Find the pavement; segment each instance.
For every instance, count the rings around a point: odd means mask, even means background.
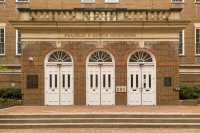
[[[200,107],[198,106],[15,106],[17,107],[13,107],[0,110],[0,114],[66,114],[73,113],[71,114],[78,113],[130,113],[141,113],[146,114],[151,113],[155,114],[162,113],[160,114],[167,113],[179,114],[182,113],[188,113],[193,114],[200,113]],[[47,129],[0,129],[0,133],[200,133],[200,129],[187,129],[157,128],[105,128],[54,128],[49,128]]]
[[[56,129],[0,129],[0,133],[200,133],[200,129],[168,129],[170,128],[164,129],[160,129],[144,128],[146,129],[140,128],[111,128],[107,129],[103,128],[91,128],[87,129],[79,128],[66,128],[58,129],[54,128]]]
[[[4,109],[0,109],[0,114],[57,114],[76,113],[145,113],[143,114],[152,113],[200,113],[200,106],[120,106],[116,105],[118,106],[18,106]]]

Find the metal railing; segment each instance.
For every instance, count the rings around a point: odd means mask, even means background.
[[[2,103],[2,109],[5,108],[11,107],[14,106],[22,106],[22,95],[24,94],[20,93],[16,93],[18,94],[15,94],[12,96],[3,100]]]

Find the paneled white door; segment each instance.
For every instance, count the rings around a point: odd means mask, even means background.
[[[138,66],[129,66],[128,71],[129,71],[128,80],[129,81],[128,88],[128,105],[141,105],[141,88],[140,90],[141,86],[141,68]]]
[[[61,72],[61,79],[60,77],[61,81],[60,79],[61,85],[61,98],[60,98],[61,100],[60,105],[73,105],[73,89],[74,91],[73,84],[73,73],[72,69],[73,70],[72,66],[62,66],[61,68],[60,66]]]
[[[101,66],[101,105],[114,105],[114,101],[115,93],[114,89],[115,89],[114,85],[114,81],[115,79],[113,73],[113,66]]]
[[[48,66],[47,69],[46,88],[47,86],[46,91],[47,106],[48,105],[59,105],[59,91],[60,93],[59,88],[60,88],[59,85],[59,67],[57,66]]]
[[[142,69],[142,90],[143,88],[142,93],[142,105],[153,105],[154,103],[154,84],[151,83],[154,81],[153,76],[153,66],[143,66]]]
[[[154,105],[155,103],[154,98],[155,100],[155,87],[153,83],[154,82],[153,67],[154,66],[129,66],[128,69],[128,105]]]
[[[47,105],[73,105],[73,89],[74,91],[73,84],[73,70],[72,66],[47,66],[46,83],[46,97]]]
[[[100,87],[101,89],[100,84],[100,67],[98,66],[88,66],[88,70],[89,72],[87,74],[87,104],[90,105],[100,105]]]
[[[113,72],[113,66],[88,66],[87,81],[87,104],[90,105],[114,105],[115,94],[114,89],[115,89],[114,84],[114,80],[115,80]]]

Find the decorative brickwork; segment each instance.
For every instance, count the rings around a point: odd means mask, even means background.
[[[23,42],[22,45],[22,55],[21,59],[22,57],[22,62],[29,62],[29,57],[33,57],[35,63],[36,62],[44,62],[40,60],[42,59],[41,58],[43,54],[44,53],[42,52],[53,45],[55,45],[55,42]]]
[[[198,99],[196,100],[179,100],[179,105],[182,106],[198,106]]]
[[[194,74],[196,75],[190,74],[181,74],[180,77],[180,85],[200,85],[200,74]]]
[[[118,60],[118,62],[124,62],[124,58],[128,50],[133,47],[139,45],[139,42],[124,42],[126,41],[122,42],[118,41],[119,42],[113,42],[109,41],[111,42],[104,42],[104,46],[105,45],[109,47],[114,50],[117,54]]]
[[[0,89],[3,88],[11,87],[11,83],[15,83],[15,87],[21,87],[21,75],[18,74],[14,75],[4,74],[6,75],[0,75]]]
[[[115,69],[115,86],[127,86],[127,66],[116,66]],[[127,91],[125,92],[116,92],[115,90],[115,105],[127,105]],[[115,88],[116,90],[116,87]]]
[[[92,41],[90,42],[62,42],[62,45],[69,47],[74,53],[77,58],[77,62],[83,62],[83,58],[85,54],[88,49],[94,46],[97,46],[97,42],[92,42]]]
[[[24,94],[22,98],[23,102],[23,105],[36,106],[43,106],[44,104],[44,66],[22,66],[22,75],[21,73],[22,77],[22,88],[21,92]],[[27,75],[38,75],[38,88],[28,89],[27,88]]]

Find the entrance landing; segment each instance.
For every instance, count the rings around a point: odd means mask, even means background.
[[[102,113],[140,113],[144,114],[149,113],[176,113],[200,113],[200,107],[198,106],[17,106],[15,107],[14,107],[3,109],[0,110],[0,114],[59,114],[78,113],[95,113],[93,114]]]

